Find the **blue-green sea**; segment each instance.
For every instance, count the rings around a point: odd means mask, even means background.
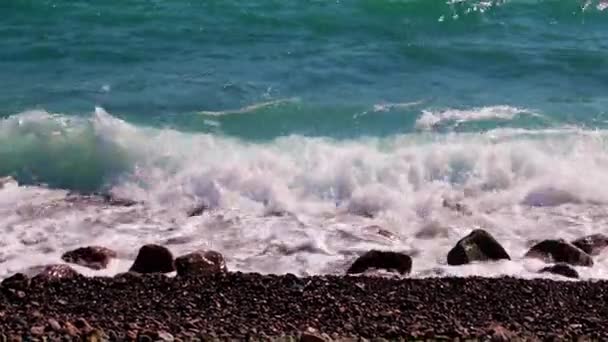
[[[341,272],[345,262],[368,248],[401,249],[415,256],[415,275],[480,274],[536,275],[535,267],[519,261],[532,241],[545,238],[578,238],[590,233],[608,232],[608,133],[608,0],[78,0],[0,0],[0,228],[7,237],[0,251],[0,276],[60,255],[63,249],[89,243],[114,246],[128,261],[136,247],[145,242],[168,244],[177,252],[205,246],[225,252],[231,269],[277,273],[292,272],[298,275]],[[512,263],[451,270],[443,259],[452,244],[473,228],[487,228],[512,254]],[[100,193],[137,202],[133,208],[115,208],[88,198],[73,199],[70,195]],[[608,259],[602,258],[593,269],[579,270],[583,277],[608,277]],[[191,218],[186,213],[205,207],[204,215]],[[378,236],[375,226],[390,232]],[[112,270],[125,270],[121,263]]]
[[[9,119],[28,110],[41,110],[71,118],[89,118],[96,106],[137,127],[168,128],[184,132],[224,135],[253,142],[262,142],[289,135],[354,139],[364,136],[384,137],[420,131],[416,123],[424,111],[469,110],[495,106],[507,106],[539,114],[475,118],[463,117],[437,122],[432,127],[435,132],[483,132],[497,128],[545,129],[572,125],[585,129],[603,129],[608,119],[608,14],[604,12],[605,2],[569,0],[350,0],[346,1],[262,0],[249,1],[143,0],[117,1],[5,0],[0,3],[0,118]],[[0,135],[0,173],[65,186],[92,189],[104,183],[110,175],[98,165],[90,165],[88,172],[99,173],[79,184],[46,172],[57,163],[25,155],[46,147],[43,139],[28,147],[18,146],[25,137],[14,132],[10,136]],[[96,162],[92,151],[78,151],[62,151],[76,164]]]

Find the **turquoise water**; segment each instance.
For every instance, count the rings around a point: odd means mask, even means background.
[[[61,115],[61,120],[89,119],[97,106],[136,127],[236,138],[254,143],[268,143],[279,137],[293,135],[355,140],[361,137],[387,137],[424,132],[440,134],[487,132],[497,128],[544,129],[572,127],[593,130],[608,126],[608,12],[601,1],[554,0],[469,1],[403,0],[291,1],[268,0],[240,1],[134,0],[130,1],[6,0],[0,2],[0,118],[5,118],[0,143],[0,174],[8,174],[30,183],[40,182],[62,187],[93,190],[130,171],[133,163],[120,146],[99,147],[99,135],[94,128],[79,127],[77,135],[55,145],[52,129],[41,118],[26,127],[12,122],[32,109]]]

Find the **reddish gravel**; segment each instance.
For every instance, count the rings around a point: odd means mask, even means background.
[[[93,335],[134,339],[141,335],[168,340],[174,337],[213,337],[242,340],[249,337],[298,336],[310,327],[335,338],[348,336],[370,338],[471,337],[511,339],[517,337],[547,339],[599,338],[608,340],[608,282],[563,282],[547,280],[526,280],[511,278],[477,278],[395,279],[360,277],[325,277],[297,278],[291,275],[283,276],[233,273],[193,278],[170,278],[160,275],[137,276],[128,274],[113,278],[78,278],[55,281],[37,280],[28,285],[22,281],[9,288],[4,284],[0,292],[0,330],[8,336],[77,335]]]

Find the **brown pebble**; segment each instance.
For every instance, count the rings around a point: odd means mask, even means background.
[[[24,339],[20,336],[14,334],[9,336],[7,342],[22,342],[23,340]]]
[[[58,332],[62,330],[62,328],[58,321],[52,318],[50,318],[49,320],[48,318],[48,323],[52,330]]]
[[[326,342],[326,340],[319,335],[309,332],[305,332],[301,334],[300,338],[300,342]]]
[[[79,329],[75,327],[72,323],[68,322],[66,322],[64,326],[64,332],[69,335],[73,337],[78,336],[80,333]]]
[[[45,328],[42,326],[32,326],[30,330],[31,334],[35,336],[40,336],[44,334]]]

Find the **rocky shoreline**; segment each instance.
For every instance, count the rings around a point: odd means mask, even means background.
[[[41,278],[4,281],[0,293],[0,331],[9,339],[53,337],[84,337],[104,339],[145,340],[202,339],[237,340],[278,338],[311,341],[354,339],[383,337],[388,339],[459,338],[478,338],[486,340],[539,339],[607,339],[608,333],[604,320],[608,315],[608,281],[582,282],[504,278],[447,278],[405,279],[359,276],[323,276],[300,278],[290,275],[268,275],[237,273],[210,274],[190,277],[168,277],[163,275],[127,273],[113,277],[85,277],[80,275],[62,279]]]
[[[370,250],[357,255],[343,274],[299,278],[293,275],[262,275],[254,273],[230,272],[221,252],[212,250],[195,250],[176,258],[167,246],[149,244],[141,247],[129,271],[112,277],[84,277],[67,264],[73,264],[95,270],[105,269],[118,252],[103,246],[86,246],[64,252],[61,258],[66,264],[42,265],[30,268],[3,280],[0,286],[0,341],[43,340],[48,337],[61,339],[165,341],[182,340],[266,340],[271,339],[317,341],[383,338],[390,339],[452,339],[456,338],[507,341],[516,339],[537,340],[608,339],[607,317],[608,281],[559,281],[544,279],[454,277],[406,279],[416,261],[416,255],[389,250]],[[593,267],[598,256],[608,251],[608,236],[601,234],[582,236],[574,240],[552,239],[533,241],[525,255],[512,255],[487,230],[475,229],[455,243],[444,260],[452,266],[525,258],[539,259],[547,265],[539,273],[549,273],[562,278],[580,278],[576,268]],[[372,226],[380,234],[391,234],[380,227]]]

